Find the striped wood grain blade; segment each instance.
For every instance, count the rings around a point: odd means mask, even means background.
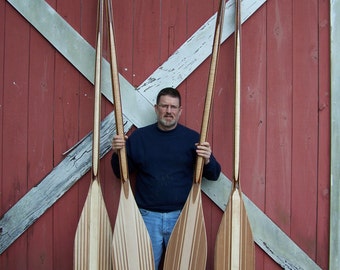
[[[140,213],[131,189],[129,178],[126,151],[125,147],[118,152],[120,164],[121,180],[121,191],[115,226],[114,228],[112,246],[112,255],[113,269],[122,270],[126,269],[135,270],[141,269],[150,270],[154,269],[154,259],[151,241],[143,219]],[[119,80],[114,36],[113,13],[111,0],[107,0],[107,9],[109,21],[108,25],[109,31],[111,66],[111,76],[113,87],[113,94],[115,109],[115,117],[117,132],[118,135],[124,135],[123,119],[121,101]]]
[[[110,221],[105,207],[100,186],[98,181],[94,180],[92,183],[81,214],[75,237],[74,254],[74,269],[80,270],[89,269],[111,269],[111,245],[112,233]]]
[[[255,261],[255,250],[252,233],[244,204],[242,200],[242,196],[239,189],[233,189],[231,196],[229,200],[225,211],[222,217],[222,220],[217,235],[215,246],[214,270],[229,269],[237,270],[235,269],[254,269]]]
[[[203,212],[201,194],[201,183],[203,171],[204,161],[202,157],[197,157],[196,167],[195,168],[193,185],[180,215],[171,235],[166,251],[164,263],[164,270],[182,269],[185,270],[192,269],[194,270],[205,269],[207,256],[207,244],[206,231]],[[206,141],[213,97],[213,91],[215,83],[217,63],[219,52],[225,6],[224,0],[220,0],[219,8],[216,19],[216,24],[214,36],[212,52],[206,96],[200,135],[200,144]]]
[[[214,270],[227,269],[231,269],[235,270],[242,269],[250,270],[255,268],[255,263],[254,242],[250,225],[242,197],[239,176],[239,164],[240,142],[240,79],[241,75],[240,70],[241,39],[240,38],[240,0],[235,0],[235,48],[236,52],[235,59],[235,115],[234,162],[233,188],[217,234],[215,245]]]
[[[188,269],[203,270],[205,269],[207,256],[206,231],[202,206],[201,195],[201,190],[200,183],[194,183],[190,192],[188,198],[174,229],[171,235],[167,248],[164,263],[164,270],[182,269],[184,270]]]
[[[141,269],[150,270],[154,269],[154,262],[151,241],[142,217],[133,197],[131,188],[128,181],[124,181],[122,184],[120,199],[113,236],[113,248],[112,252],[113,268],[119,270],[127,269],[136,270]]]
[[[74,269],[80,270],[95,269],[107,270],[111,269],[111,249],[112,231],[108,215],[100,186],[99,171],[100,158],[99,157],[100,120],[101,102],[101,95],[100,91],[101,77],[102,44],[103,16],[103,0],[98,1],[97,42],[95,72],[95,88],[94,111],[94,124],[92,150],[92,174],[90,188],[80,218],[76,232],[74,247]]]

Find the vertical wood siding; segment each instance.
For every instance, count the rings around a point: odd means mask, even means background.
[[[59,163],[63,158],[60,154],[72,146],[80,139],[79,134],[82,129],[85,132],[93,127],[93,116],[91,102],[94,98],[93,88],[89,85],[88,90],[88,100],[82,99],[80,93],[86,89],[84,84],[80,87],[81,76],[67,61],[62,55],[56,53],[55,58],[55,84],[54,107],[54,157],[55,165]],[[75,235],[75,229],[78,223],[78,217],[83,206],[88,189],[80,190],[84,185],[88,188],[89,184],[89,175],[66,194],[66,198],[53,206],[53,216],[58,218],[52,218],[53,232],[53,239],[52,237],[53,249],[52,264],[54,269],[65,269],[69,268],[73,261],[73,242],[72,235]],[[79,1],[52,1],[51,6],[76,30],[85,35],[89,32],[94,35],[89,37],[90,44],[95,36],[96,21],[95,19],[85,28],[81,28],[83,17]],[[96,11],[96,5],[95,1],[85,1],[83,9],[91,8]],[[95,14],[91,14],[91,18]],[[83,121],[86,119],[90,121]],[[64,225],[69,224],[69,226]]]
[[[267,137],[271,138],[267,144],[266,155],[266,173],[265,190],[267,191],[265,197],[266,205],[265,207],[267,215],[277,224],[283,224],[279,227],[289,235],[291,231],[290,219],[291,201],[291,190],[292,186],[291,175],[292,166],[291,162],[292,156],[292,93],[293,89],[292,82],[293,73],[292,68],[292,49],[293,45],[292,28],[292,16],[287,16],[287,14],[291,14],[293,9],[293,1],[271,1],[267,3],[267,15],[267,37],[269,37],[267,43],[267,65],[274,68],[269,68],[267,72],[267,114],[266,118],[267,128]],[[271,264],[266,258],[266,264]]]
[[[317,175],[318,179],[317,184],[317,220],[321,222],[317,222],[316,255],[315,261],[326,269],[332,266],[328,264],[329,252],[329,230],[330,194],[330,186],[329,182],[330,176],[330,163],[331,165],[330,142],[331,125],[330,118],[330,79],[330,65],[329,61],[330,57],[330,26],[329,1],[319,1],[318,5],[318,67],[319,71],[318,76],[318,136],[318,156]]]
[[[2,179],[1,206],[2,213],[6,211],[19,199],[24,195],[28,187],[27,175],[28,155],[28,109],[28,103],[29,53],[29,44],[30,28],[23,18],[16,13],[16,12],[6,4],[5,9],[6,13],[2,20],[5,27],[4,38],[2,42],[4,58],[4,63],[2,89],[3,102],[2,129]],[[3,268],[6,269],[6,264],[10,265],[15,265],[16,269],[27,267],[27,248],[28,232],[12,246],[14,247],[6,253],[7,261]],[[17,254],[22,253],[22,260],[17,260]],[[19,170],[18,166],[22,167]]]
[[[321,0],[268,0],[242,27],[241,183],[243,192],[309,255],[323,269],[328,269],[329,201],[329,134],[330,130],[329,107],[329,1]],[[5,1],[0,1],[0,8],[0,173],[0,217],[63,159],[63,153],[92,130],[93,122],[93,86],[65,59],[18,13]],[[123,1],[113,0],[119,71],[136,88],[217,11],[218,0],[167,0]],[[74,235],[90,182],[88,173],[78,182],[0,256],[0,269],[72,269]],[[231,36],[221,47],[211,123],[208,138],[225,174],[231,179],[233,158],[234,40]],[[208,59],[193,72],[179,88],[183,96],[183,112],[181,122],[199,131],[201,122],[210,60]],[[48,0],[49,4],[94,47],[97,2],[93,0],[60,1]],[[119,199],[120,183],[112,174],[109,154],[101,160],[101,176],[104,196],[112,224],[114,224]],[[205,194],[203,200],[208,240],[208,254],[207,269],[213,269],[213,248],[222,212]],[[260,248],[256,247],[256,269],[281,269]],[[102,104],[103,118],[113,110],[112,105],[103,97]],[[104,57],[108,56],[106,43]]]

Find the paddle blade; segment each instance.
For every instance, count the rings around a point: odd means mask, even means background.
[[[186,202],[179,217],[171,235],[169,241],[166,251],[163,270],[181,269],[186,270],[192,269],[193,270],[204,270],[206,266],[207,252],[207,242],[204,218],[202,206],[201,191],[201,184],[193,184],[193,185]]]
[[[141,269],[150,270],[154,270],[154,259],[151,241],[145,224],[134,199],[129,180],[126,181],[122,181],[122,185],[118,210],[113,234],[112,255],[113,269],[122,270],[126,269],[135,270]]]
[[[220,225],[217,235],[215,245],[214,270],[227,269],[237,269],[250,270],[255,268],[255,254],[254,252],[255,248],[251,229],[244,204],[239,189],[234,189],[229,200]]]
[[[94,180],[91,184],[80,218],[76,232],[74,246],[74,269],[80,270],[95,269],[111,269],[111,261],[110,257],[111,251],[111,246],[112,232],[110,222],[103,198],[101,189],[98,181]]]

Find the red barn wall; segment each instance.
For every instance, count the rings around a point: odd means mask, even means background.
[[[243,192],[309,255],[323,269],[328,269],[329,193],[329,1],[321,0],[269,0],[242,26],[241,184]],[[61,161],[65,152],[93,129],[93,85],[85,78],[62,56],[6,1],[1,0],[0,5],[0,155],[0,217],[5,213]],[[119,71],[136,88],[217,11],[218,1],[189,0],[139,1],[127,0],[123,1],[113,0]],[[88,173],[78,182],[0,256],[0,269],[72,269],[73,242],[78,221],[89,188],[90,178]],[[213,110],[208,140],[212,143],[214,153],[221,163],[223,173],[231,179],[233,158],[233,72],[234,42],[231,36],[221,47]],[[208,59],[178,87],[182,94],[184,111],[181,122],[199,131],[203,109],[209,66]],[[68,1],[49,0],[49,4],[93,46],[95,42],[96,14],[97,1],[82,0]],[[119,198],[120,182],[112,175],[109,153],[101,161],[101,177],[105,200],[113,227]],[[208,254],[207,269],[213,269],[213,255],[214,243],[222,212],[205,194],[203,200],[208,240]],[[278,265],[258,247],[256,247],[256,269],[281,269]],[[102,108],[103,118],[113,110],[112,105],[103,97]],[[103,55],[108,58],[107,43]]]

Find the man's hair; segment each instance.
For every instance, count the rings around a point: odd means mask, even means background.
[[[180,99],[179,100],[179,106],[181,106],[181,96],[178,90],[174,88],[170,87],[168,87],[163,89],[158,93],[157,97],[157,101],[156,99],[157,104],[159,104],[159,101],[161,96],[165,96],[167,95],[172,97]]]

